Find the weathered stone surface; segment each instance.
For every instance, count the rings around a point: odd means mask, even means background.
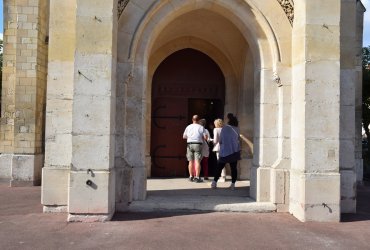
[[[256,181],[258,184],[256,191],[256,198],[255,198],[257,202],[265,202],[270,201],[271,189],[271,171],[273,171],[269,168],[258,167],[256,171]],[[264,185],[259,184],[264,182]]]
[[[344,213],[355,213],[356,211],[356,203],[357,183],[356,179],[357,177],[355,172],[352,168],[352,170],[342,170],[341,173],[341,183],[340,181],[341,189],[341,212]]]
[[[286,190],[287,186],[289,189],[289,178],[288,171],[283,169],[275,169],[271,170],[271,202],[275,203],[276,204],[287,204],[286,200],[289,195],[289,190],[290,189]]]
[[[301,174],[296,172],[291,174],[290,193],[290,206],[289,211],[301,221],[340,221],[340,174]]]
[[[42,168],[42,190],[41,203],[45,206],[52,207],[50,206],[68,206],[68,189],[65,188],[68,186],[70,168],[66,168],[54,167],[55,168],[47,167]],[[51,208],[48,211],[53,209]]]
[[[56,205],[58,206],[53,206],[45,205],[47,206],[43,206],[43,212],[46,213],[67,213],[68,209],[68,206]]]
[[[69,178],[68,212],[71,214],[110,214],[114,213],[115,193],[115,183],[114,179],[115,177],[114,172],[105,171],[79,172],[71,171]],[[90,179],[91,183],[87,183]]]
[[[38,155],[12,155],[12,167],[10,184],[14,187],[19,186],[23,186],[41,185],[41,168],[43,164],[44,156],[40,154]]]
[[[0,178],[9,179],[10,179],[11,175],[11,169],[12,155],[10,154],[0,154]]]
[[[243,197],[206,197],[207,202],[202,202],[198,197],[180,196],[167,197],[161,196],[156,196],[154,197],[149,197],[144,201],[135,201],[130,205],[129,210],[133,212],[142,211],[149,212],[147,211],[168,210],[179,210],[202,211],[232,212],[252,212],[256,213],[275,212],[277,207],[273,203],[265,202],[254,202],[253,200]]]
[[[104,222],[112,220],[113,214],[93,215],[82,215],[76,214],[78,215],[73,214],[69,214],[68,217],[68,222],[82,222],[87,223],[100,222]]]
[[[116,189],[115,193],[116,197],[116,211],[118,211],[123,212],[128,210],[129,205],[132,201],[133,199],[132,194],[133,196],[132,187],[133,183],[132,182],[132,168],[129,168],[131,167],[125,165],[124,167],[120,167],[116,169]]]

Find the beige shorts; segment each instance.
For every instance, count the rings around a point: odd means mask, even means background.
[[[187,160],[190,161],[199,160],[199,162],[202,158],[202,153],[201,155],[202,149],[202,144],[187,144],[187,154],[186,152]]]

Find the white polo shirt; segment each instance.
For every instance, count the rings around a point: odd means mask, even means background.
[[[204,127],[198,124],[191,124],[186,127],[186,128],[183,135],[183,138],[187,138],[187,142],[190,143],[203,143],[203,135],[206,133]]]

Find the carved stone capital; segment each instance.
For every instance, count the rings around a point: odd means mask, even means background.
[[[129,2],[129,0],[119,0],[118,3],[118,18],[120,17],[126,7]]]
[[[291,25],[293,26],[294,18],[294,4],[293,0],[277,0],[279,4],[280,4],[284,11]]]

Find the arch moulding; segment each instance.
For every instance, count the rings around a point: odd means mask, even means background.
[[[132,0],[128,2],[120,1],[125,8],[119,20],[118,51],[118,67],[124,68],[118,74],[118,84],[124,84],[117,89],[125,89],[125,115],[126,113],[124,148],[128,148],[132,145],[140,145],[138,152],[122,155],[130,166],[138,166],[133,168],[133,176],[141,180],[135,180],[133,188],[133,199],[145,199],[147,170],[146,166],[150,164],[150,155],[148,154],[150,145],[150,117],[146,115],[151,113],[151,79],[155,70],[162,60],[175,51],[184,48],[191,48],[199,50],[210,56],[220,67],[225,75],[226,86],[230,85],[239,80],[235,78],[235,70],[225,54],[218,48],[201,39],[190,37],[176,38],[153,52],[154,45],[164,28],[177,18],[194,10],[204,9],[215,13],[229,20],[240,32],[246,40],[253,58],[254,70],[254,75],[251,80],[257,88],[255,94],[255,107],[259,107],[256,112],[255,127],[263,126],[256,130],[254,140],[259,142],[255,146],[260,149],[255,150],[257,155],[254,165],[259,166],[269,167],[278,161],[278,127],[269,129],[267,120],[272,118],[279,122],[278,113],[274,111],[273,115],[267,114],[265,110],[271,109],[277,111],[279,106],[279,94],[273,76],[278,64],[285,64],[290,65],[290,49],[286,46],[279,45],[279,41],[289,45],[291,37],[287,35],[291,31],[291,27],[284,13],[281,9],[281,3],[275,0],[269,0],[268,3],[280,10],[278,14],[283,25],[275,26],[270,24],[267,17],[263,15],[263,11],[267,11],[267,3],[261,4],[252,0],[223,2],[206,0],[202,1],[157,1],[147,4],[146,8],[137,8],[143,5]],[[271,199],[267,196],[259,201],[266,201]],[[276,153],[267,155],[271,151]],[[261,155],[266,154],[267,158]]]

